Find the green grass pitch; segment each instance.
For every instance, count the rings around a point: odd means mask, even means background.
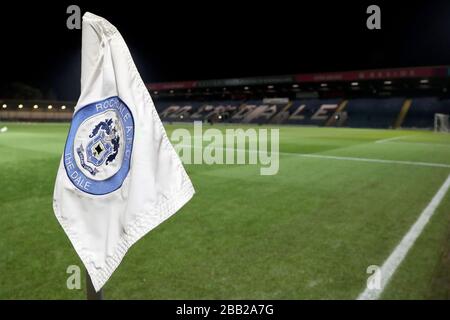
[[[450,167],[434,167],[396,163],[378,163],[326,158],[308,158],[297,154],[307,154],[450,164],[450,135],[424,131],[280,127],[280,170],[276,176],[261,176],[256,165],[185,165],[197,191],[193,199],[174,216],[151,232],[133,246],[104,288],[105,298],[112,299],[353,299],[365,288],[368,266],[382,264],[418,217],[450,173]],[[2,123],[10,130],[0,135],[0,299],[81,299],[85,298],[83,277],[82,290],[67,290],[68,265],[83,266],[51,210],[53,187],[69,124],[32,124]],[[450,198],[448,193],[381,296],[386,299],[404,298],[408,299],[449,298]],[[374,142],[399,136],[403,138],[379,143]],[[168,134],[178,126],[166,125]]]

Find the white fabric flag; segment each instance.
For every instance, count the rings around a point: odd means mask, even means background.
[[[193,186],[168,138],[149,94],[135,66],[129,51],[122,37],[115,27],[106,20],[90,13],[83,15],[82,38],[81,94],[77,103],[55,183],[53,206],[55,214],[85,266],[97,291],[104,285],[121,261],[130,246],[181,208],[194,194]]]

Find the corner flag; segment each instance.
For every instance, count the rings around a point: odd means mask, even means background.
[[[55,183],[53,206],[56,217],[66,233],[89,273],[96,291],[100,290],[120,263],[130,246],[181,208],[194,194],[193,186],[167,136],[148,91],[138,72],[123,38],[116,28],[106,20],[90,13],[83,15],[82,40],[81,94],[76,106]]]

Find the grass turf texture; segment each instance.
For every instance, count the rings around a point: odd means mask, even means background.
[[[185,165],[197,191],[194,198],[179,212],[133,246],[104,288],[105,298],[112,299],[353,299],[365,288],[368,265],[381,265],[417,218],[450,173],[450,168],[429,167],[387,163],[376,163],[299,157],[296,153],[442,163],[450,164],[450,135],[422,131],[280,127],[280,170],[276,176],[259,176],[259,165]],[[52,196],[55,177],[69,126],[65,124],[4,124],[10,129],[0,137],[0,298],[69,299],[84,299],[84,290],[70,290],[66,289],[67,269],[69,265],[83,266],[52,212]],[[447,195],[403,263],[394,275],[381,298],[449,298],[449,224],[450,195]],[[404,138],[378,143],[374,141],[398,136]],[[168,134],[179,126],[167,125]],[[234,127],[214,126],[221,129]]]

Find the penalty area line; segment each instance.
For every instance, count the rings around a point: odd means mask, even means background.
[[[411,135],[405,135],[397,136],[390,138],[383,139],[379,140],[377,140],[373,143],[379,144],[382,144],[388,142],[399,140],[403,139],[404,138],[414,137],[418,135],[417,134],[413,134]]]
[[[405,137],[408,137],[404,135],[400,136],[398,136],[390,138],[383,139],[375,141],[374,143],[378,144],[383,143],[390,142],[388,141],[393,141],[401,139]]]
[[[407,161],[399,160],[376,159],[372,158],[349,157],[337,156],[326,155],[312,154],[300,154],[290,153],[293,155],[304,157],[314,158],[327,159],[342,160],[353,161],[368,162],[377,163],[392,164],[409,165],[420,166],[433,167],[450,168],[449,164],[426,162]],[[287,153],[279,153],[282,154],[289,154]]]
[[[356,298],[359,300],[375,300],[379,298],[392,276],[400,265],[415,242],[420,235],[441,202],[450,187],[450,174],[443,184],[426,207],[422,212],[419,217],[404,236],[403,238],[383,264],[380,269],[381,281],[381,285],[379,289],[371,289],[367,288]]]
[[[366,162],[386,164],[407,165],[416,166],[433,167],[446,168],[450,168],[450,164],[428,162],[412,161],[396,160],[382,159],[368,158],[352,157],[338,156],[317,154],[307,153],[283,152],[273,152],[279,155],[288,156],[308,158],[316,158],[321,159],[349,161]],[[260,151],[241,149],[234,148],[216,147],[219,149],[226,151],[238,151],[252,153],[257,153]],[[174,147],[179,148],[187,147],[193,149],[203,149],[202,145],[199,147],[190,145],[182,144],[175,144]]]

